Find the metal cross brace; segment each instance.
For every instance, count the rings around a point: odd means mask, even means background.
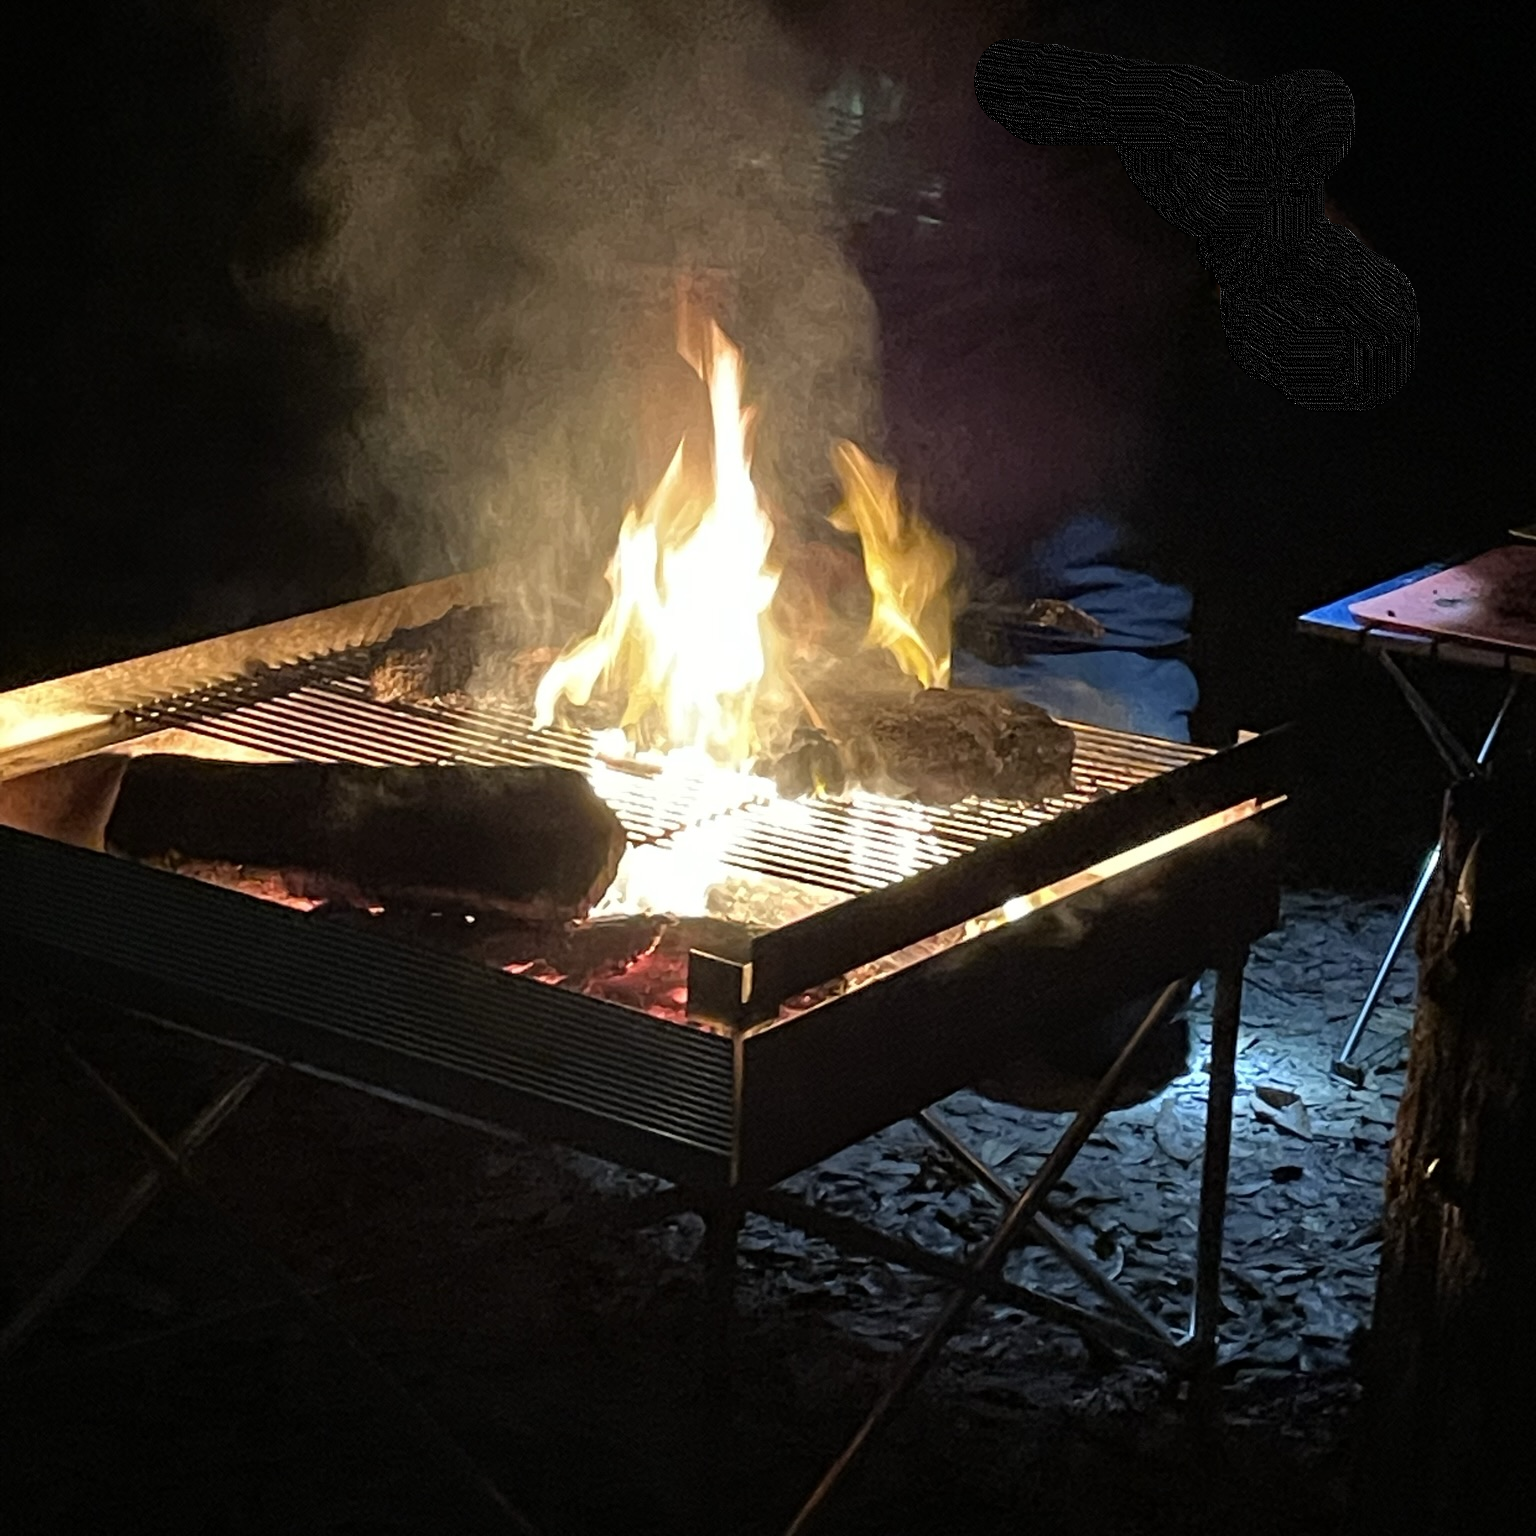
[[[1162,993],[1022,1192],[1012,1197],[994,1234],[952,1275],[957,1286],[922,1336],[899,1362],[893,1376],[846,1447],[829,1468],[787,1528],[784,1536],[802,1536],[870,1438],[937,1358],[944,1343],[961,1324],[980,1294],[997,1295],[1006,1257],[1026,1229],[1037,1229],[1046,1199],[1111,1108],[1120,1083],[1144,1040],[1178,1003],[1183,983],[1174,981]],[[1219,966],[1214,1008],[1193,1308],[1187,1337],[1175,1349],[1175,1359],[1195,1377],[1208,1379],[1215,1365],[1220,1308],[1220,1283],[1242,979],[1247,954],[1238,954]],[[1121,1321],[1116,1331],[1149,1342],[1164,1342],[1160,1324],[1148,1330],[1138,1314],[1134,1328]],[[1141,1310],[1125,1296],[1116,1308]]]
[[[0,1333],[0,1364],[11,1358],[36,1328],[74,1292],[114,1245],[149,1208],[164,1185],[164,1175],[159,1167],[150,1167],[135,1180],[110,1215],[84,1237],[61,1266],[34,1292]],[[185,1167],[188,1158],[232,1116],[268,1071],[267,1063],[261,1063],[248,1069],[210,1100],[182,1132],[170,1149],[178,1164]]]
[[[194,1177],[186,1154],[229,1117],[255,1085],[266,1064],[251,1070],[204,1109],[173,1146],[167,1143],[128,1100],[48,1022],[40,1024],[60,1054],[112,1110],[150,1156],[154,1166],[152,1174],[138,1180],[110,1219],[86,1240],[22,1311],[29,1320],[17,1333],[16,1344],[81,1279],[151,1201],[163,1182],[173,1183],[192,1196],[232,1242],[259,1260],[272,1279],[303,1312],[334,1338],[377,1387],[393,1400],[422,1442],[478,1505],[476,1529],[531,1536],[540,1534],[445,1429],[369,1354],[338,1318],[321,1306],[297,1275],[253,1240]],[[6,1330],[7,1339],[16,1325],[15,1320]]]

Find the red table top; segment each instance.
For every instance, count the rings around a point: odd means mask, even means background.
[[[1536,656],[1536,544],[1515,544],[1494,549],[1462,565],[1451,567],[1390,591],[1349,604],[1349,614],[1362,623],[1489,646]]]

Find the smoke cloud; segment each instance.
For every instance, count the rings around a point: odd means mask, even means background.
[[[409,579],[494,558],[518,561],[529,615],[545,619],[557,594],[581,590],[607,558],[625,504],[643,493],[673,447],[698,381],[674,351],[674,279],[680,270],[702,274],[720,320],[747,357],[747,395],[759,406],[755,470],[766,499],[791,522],[829,510],[831,441],[842,435],[879,447],[874,306],[841,247],[803,59],[760,2],[729,0],[376,0],[364,7],[305,0],[252,0],[233,13],[255,89],[313,138],[306,188],[323,220],[323,236],[266,284],[279,302],[321,315],[357,349],[365,383],[347,450],[344,494],[371,522],[379,550]]]

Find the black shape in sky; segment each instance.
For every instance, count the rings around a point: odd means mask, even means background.
[[[1194,67],[1151,63],[1019,40],[1005,40],[988,47],[977,68],[974,88],[983,111],[1015,136],[1031,144],[1110,144],[1116,148],[1132,182],[1167,221],[1196,238],[1200,258],[1220,286],[1222,324],[1233,356],[1248,372],[1279,389],[1292,403],[1315,410],[1367,410],[1397,394],[1412,372],[1420,324],[1413,286],[1402,272],[1324,216],[1324,181],[1349,151],[1354,125],[1353,97],[1343,79],[1326,70],[1295,71],[1252,86]]]

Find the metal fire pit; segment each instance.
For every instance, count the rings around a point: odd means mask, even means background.
[[[285,757],[369,763],[557,763],[592,771],[635,842],[673,848],[708,824],[711,844],[733,869],[817,890],[833,904],[754,939],[746,956],[690,955],[686,1023],[671,1020],[165,872],[0,827],[0,952],[18,974],[441,1116],[567,1141],[668,1179],[685,1191],[677,1204],[714,1213],[719,1263],[734,1266],[736,1226],[748,1206],[956,1281],[963,1301],[994,1294],[1152,1354],[1177,1370],[1214,1362],[1222,1215],[1241,977],[1247,946],[1277,922],[1279,884],[1272,826],[1288,785],[1283,732],[1217,752],[1083,726],[1078,730],[1074,793],[1036,806],[980,801],[939,812],[878,798],[791,807],[746,795],[702,813],[689,794],[597,763],[589,737],[531,731],[528,717],[489,704],[459,709],[379,703],[365,681],[378,646],[397,630],[495,600],[496,573],[482,571],[0,696],[0,718],[52,717],[57,728],[0,754],[3,778],[173,727]],[[963,1161],[968,1157],[926,1107],[1010,1064],[1037,1020],[1063,1031],[1212,966],[1219,969],[1194,1317],[1182,1344],[1064,1251],[1110,1306],[1099,1316],[1004,1281],[1001,1260],[1026,1225],[1050,1238],[1043,1200],[1107,1108],[1130,1054],[1124,1052],[1028,1188],[1016,1196],[971,1157],[969,1169],[1009,1199],[997,1236],[966,1266],[815,1215],[770,1186],[884,1126],[915,1115]],[[1248,815],[1085,885],[1082,874],[1236,807]],[[930,942],[1026,894],[1066,886],[1066,893],[1022,917],[936,949]],[[873,965],[879,973],[807,1007],[794,999]],[[872,1426],[926,1357],[916,1359],[871,1417]],[[1169,986],[1135,1040],[1176,1002]],[[846,1464],[845,1456],[807,1506],[807,1516]]]
[[[1049,1011],[1063,1026],[1212,964],[1273,926],[1278,894],[1264,812],[1132,871],[793,1016],[785,1000],[1218,811],[1281,794],[1278,743],[1265,737],[1222,754],[1080,726],[1074,794],[1042,805],[974,804],[931,813],[888,800],[808,807],[789,824],[762,800],[723,811],[727,863],[842,895],[837,905],[757,938],[745,963],[694,952],[688,981],[691,1027],[365,932],[344,931],[239,893],[0,829],[0,938],[30,970],[307,1070],[478,1119],[524,1126],[691,1184],[765,1186],[1007,1064],[1022,1013]],[[27,690],[60,717],[92,712],[109,718],[66,741],[32,745],[11,756],[10,771],[172,726],[288,757],[375,763],[593,763],[591,741],[571,734],[531,733],[527,718],[493,706],[463,711],[374,702],[364,681],[373,647],[396,629],[484,596],[493,584],[479,573]],[[664,845],[689,833],[689,810],[639,778],[609,773],[603,783],[632,839]]]

